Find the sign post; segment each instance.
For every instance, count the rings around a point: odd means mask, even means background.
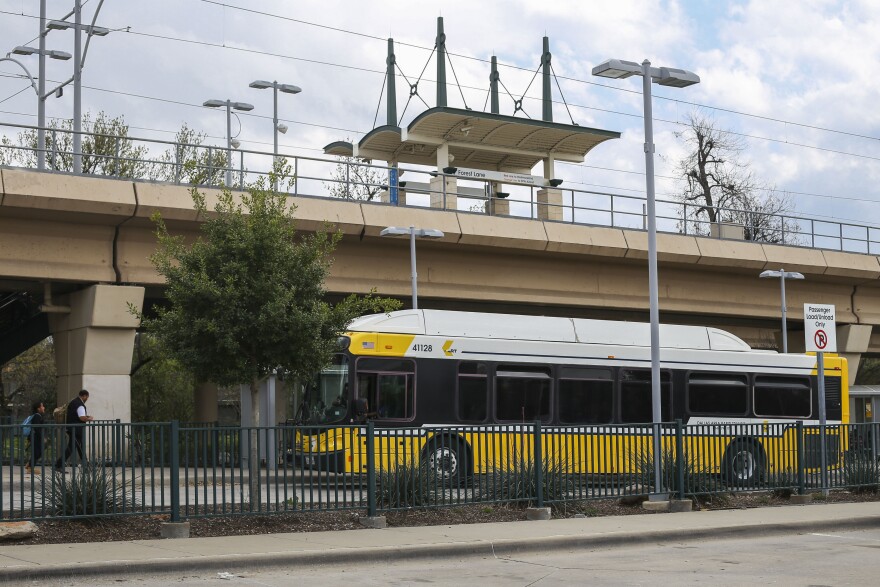
[[[805,339],[805,347],[808,352],[817,352],[817,370],[820,434],[820,455],[822,492],[827,494],[826,414],[826,408],[824,378],[824,352],[837,352],[836,339],[835,305],[806,303],[804,307]]]
[[[394,206],[398,206],[399,194],[398,190],[399,188],[399,169],[396,165],[392,165],[389,169],[389,203]]]

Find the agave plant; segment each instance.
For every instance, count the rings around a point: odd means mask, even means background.
[[[880,490],[880,465],[869,452],[860,450],[851,450],[845,453],[842,471],[845,485],[855,492],[868,492],[873,493]]]
[[[512,502],[527,506],[536,504],[538,483],[537,478],[537,468],[534,460],[516,452],[505,467],[492,468],[479,485],[479,494],[482,499],[495,502]],[[565,455],[543,460],[541,466],[542,488],[543,500],[547,503],[563,503],[576,493],[577,487],[575,480],[570,472],[571,468]]]
[[[45,490],[36,496],[41,500],[45,513],[54,516],[89,518],[94,519],[106,514],[117,514],[136,509],[139,505],[132,489],[132,481],[124,482],[109,469],[89,463],[85,463],[79,468],[74,468],[71,472],[55,471],[50,482],[46,483]]]
[[[698,458],[691,457],[685,449],[681,466],[683,470],[683,495],[699,497],[708,495],[718,491],[718,483],[710,468]],[[655,464],[652,451],[642,450],[630,455],[630,482],[632,486],[647,488],[655,488]],[[661,480],[664,489],[672,493],[679,493],[681,489],[679,479],[679,463],[676,453],[670,450],[662,450],[661,455]]]
[[[403,463],[389,469],[380,471],[376,478],[376,497],[377,507],[384,509],[398,509],[434,506],[436,491],[443,488],[432,468],[424,463]]]

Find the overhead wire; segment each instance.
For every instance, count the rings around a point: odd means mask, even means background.
[[[135,31],[126,26],[119,29],[134,35],[237,51],[300,61],[320,65],[384,75],[385,71],[349,65],[310,59],[265,51],[203,41]],[[743,112],[655,95],[656,99],[666,100],[691,106],[706,108],[767,121],[788,124],[793,126],[870,140],[880,140],[876,137],[853,132],[788,121],[782,119]],[[377,36],[311,22],[241,7],[212,0],[201,0],[202,2],[295,22],[306,25],[382,41],[386,39]],[[751,139],[780,143],[797,147],[872,160],[880,160],[878,157],[783,140],[732,131],[721,131],[726,133]],[[119,94],[139,98],[194,107],[198,105],[162,98],[112,90],[90,86],[82,86],[92,90]],[[614,90],[637,94],[642,92],[564,76],[555,76],[560,90],[558,79],[599,86]],[[641,119],[641,114],[623,112],[576,104],[571,105],[575,107]],[[339,131],[355,133],[360,131],[297,121],[288,121],[298,124]],[[488,64],[488,60],[447,51],[447,54]],[[835,198],[839,196],[786,191],[788,193],[826,198]],[[0,14],[7,14],[32,18],[39,18],[31,15],[0,10]],[[397,42],[400,45],[430,51],[430,48],[414,44]],[[687,124],[678,121],[654,119],[658,122],[683,126]],[[501,63],[500,66],[529,72],[532,70],[513,65]],[[481,88],[462,86],[470,90],[485,91]],[[870,201],[856,198],[841,198],[854,201]],[[523,95],[523,99],[540,99]],[[265,116],[250,114],[248,116],[269,118]],[[607,169],[616,172],[627,173],[627,171]],[[505,87],[509,96],[514,99],[509,90]]]

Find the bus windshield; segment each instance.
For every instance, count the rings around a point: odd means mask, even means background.
[[[309,425],[336,423],[342,422],[348,413],[349,399],[348,368],[348,358],[341,354],[335,354],[333,358],[331,364],[321,371],[306,385],[301,408],[303,416],[303,423]]]

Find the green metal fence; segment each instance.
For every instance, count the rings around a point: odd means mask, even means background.
[[[371,423],[329,429],[288,425],[254,428],[200,424],[99,422],[73,427],[83,434],[83,459],[74,446],[67,463],[54,467],[76,434],[66,426],[51,424],[32,427],[44,437],[43,461],[29,468],[33,448],[17,424],[0,425],[0,520],[161,514],[175,520],[194,517],[355,510],[372,515],[386,511],[477,504],[563,505],[590,500],[666,494],[680,499],[741,491],[773,491],[790,494],[829,489],[878,491],[880,423],[825,427],[824,438],[826,470],[821,469],[822,430],[799,422],[748,425],[667,423],[652,425],[550,427],[538,422],[513,425],[380,428]],[[660,435],[660,480],[655,479],[653,436]]]

